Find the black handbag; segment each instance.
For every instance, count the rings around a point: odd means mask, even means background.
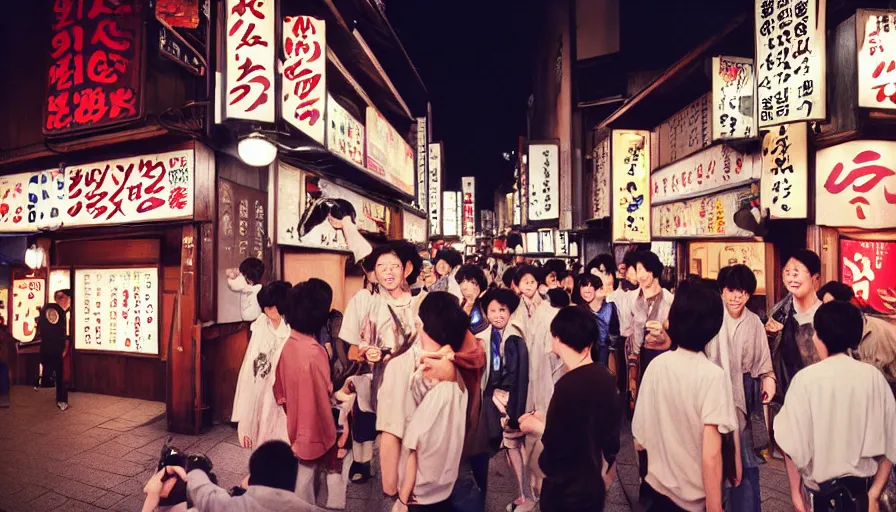
[[[723,478],[733,485],[736,483],[736,457],[737,455],[734,435],[737,435],[737,431],[722,435],[722,446],[721,444]]]

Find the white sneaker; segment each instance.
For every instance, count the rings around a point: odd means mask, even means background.
[[[69,404],[65,402],[57,402],[57,407],[62,411],[64,411],[68,409],[69,408]]]

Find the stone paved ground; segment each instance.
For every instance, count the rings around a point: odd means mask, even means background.
[[[15,387],[11,393],[12,408],[0,410],[0,511],[7,512],[56,510],[77,512],[122,511],[140,511],[143,500],[142,488],[153,473],[162,446],[169,435],[165,429],[164,404],[99,395],[71,393],[71,408],[63,413],[55,408],[52,388],[36,392],[26,387]],[[247,471],[249,453],[238,446],[234,429],[229,426],[218,426],[200,436],[173,435],[173,445],[189,452],[205,453],[211,458],[222,486],[228,488],[239,483]],[[629,428],[626,424],[619,458],[618,481],[609,490],[606,509],[611,512],[637,510],[638,473]],[[773,461],[761,467],[763,511],[790,510],[786,474],[782,462]],[[487,511],[502,512],[516,494],[510,470],[501,456],[491,462]],[[363,485],[349,484],[346,510],[353,512],[381,510],[378,478]],[[762,442],[762,431],[757,433],[757,441]]]

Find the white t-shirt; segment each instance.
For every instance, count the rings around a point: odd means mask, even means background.
[[[416,364],[423,352],[419,341],[414,343],[411,349],[388,362],[385,368],[382,382],[377,393],[377,406],[376,430],[392,434],[400,439],[404,436],[406,428],[416,408],[416,403],[411,397],[411,392],[409,388],[409,381],[416,368]]]
[[[439,382],[425,396],[414,413],[405,431],[399,465],[399,481],[404,482],[408,456],[411,450],[417,451],[417,472],[412,496],[418,504],[426,505],[439,503],[449,498],[457,478],[465,434],[467,401],[468,397],[466,390],[462,390],[458,382]]]
[[[632,424],[632,434],[636,441],[646,449],[648,458],[648,472],[646,480],[656,491],[668,497],[679,506],[687,510],[698,512],[704,510],[705,494],[702,472],[703,431],[705,425],[717,425],[720,433],[730,433],[738,427],[734,406],[730,396],[728,377],[724,370],[707,359],[706,354],[691,352],[680,348],[662,354],[652,361],[643,377]]]
[[[817,483],[844,476],[870,477],[876,473],[879,464],[873,458],[883,456],[896,463],[896,401],[888,384],[882,373],[872,365],[855,360],[844,354],[838,354],[802,369],[795,376],[788,390],[783,407],[776,417],[774,426],[776,442],[790,457],[799,469],[808,487],[817,489]]]

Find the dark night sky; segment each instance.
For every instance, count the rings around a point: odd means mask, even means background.
[[[531,1],[511,0],[480,0],[474,3],[443,0],[387,0],[387,17],[401,40],[428,90],[433,114],[433,141],[444,141],[444,155],[446,163],[444,190],[459,190],[461,176],[475,176],[477,180],[477,209],[492,208],[494,189],[512,178],[512,165],[502,159],[501,153],[516,149],[517,137],[525,134],[526,101],[531,91],[532,47],[534,40],[529,26]]]

